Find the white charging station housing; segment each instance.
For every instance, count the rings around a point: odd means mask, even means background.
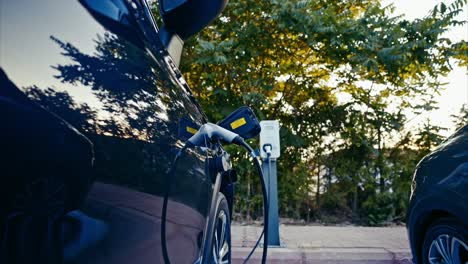
[[[267,155],[263,148],[264,144],[271,144],[272,146],[271,158],[275,159],[280,157],[280,136],[279,134],[280,130],[280,126],[278,120],[265,120],[260,122],[261,129],[260,136],[260,155],[262,159],[267,159]]]

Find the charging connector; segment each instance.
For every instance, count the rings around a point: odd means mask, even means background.
[[[264,212],[264,226],[263,235],[264,241],[262,259],[262,264],[266,264],[268,243],[268,220],[269,206],[266,186],[263,173],[260,162],[257,155],[250,145],[246,143],[242,137],[235,133],[217,125],[210,123],[206,123],[189,139],[187,141],[183,148],[177,153],[168,173],[170,175],[164,197],[161,221],[161,234],[163,257],[166,264],[170,264],[169,256],[167,251],[166,230],[167,206],[169,194],[172,184],[172,179],[175,179],[172,175],[174,173],[177,161],[186,149],[197,146],[203,146],[207,142],[213,140],[221,140],[241,146],[248,150],[254,161],[255,166],[259,175],[263,194]],[[247,261],[257,246],[261,238],[260,236],[259,240],[246,260]],[[271,144],[270,146],[270,153],[271,151]]]
[[[268,155],[266,156],[271,156],[272,150],[273,148],[271,144],[264,144],[262,148],[263,148],[263,151]]]
[[[228,143],[240,144],[243,139],[237,134],[219,126],[215,124],[211,123],[207,123],[200,127],[197,133],[194,134],[186,143],[189,147],[196,146],[202,146],[205,142],[218,139],[224,141]]]

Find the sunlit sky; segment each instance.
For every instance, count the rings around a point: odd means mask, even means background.
[[[454,65],[453,70],[443,81],[448,83],[444,91],[441,92],[441,95],[436,97],[439,105],[439,109],[419,115],[411,121],[410,126],[417,126],[428,118],[434,124],[449,128],[443,135],[449,135],[455,129],[453,125],[451,115],[458,113],[463,104],[468,104],[468,70],[466,67],[462,68]],[[431,9],[442,1],[430,0],[383,0],[381,4],[386,5],[393,3],[396,9],[394,14],[403,15],[407,19],[412,20],[417,18],[421,18],[427,15]],[[445,35],[453,41],[458,41],[463,40],[468,41],[468,25],[453,28]],[[460,20],[468,20],[468,6],[464,6],[464,12],[457,17]],[[454,1],[444,1],[448,5]]]

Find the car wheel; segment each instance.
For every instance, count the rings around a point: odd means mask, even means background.
[[[443,219],[436,220],[428,229],[425,235],[422,251],[422,259],[424,264],[463,264],[468,263],[468,228],[457,220],[453,218],[441,218]]]
[[[213,263],[218,264],[231,264],[231,241],[230,218],[229,209],[227,201],[225,197],[222,193],[219,193],[218,200],[218,204],[216,216],[215,231],[213,235],[213,243],[212,247]]]

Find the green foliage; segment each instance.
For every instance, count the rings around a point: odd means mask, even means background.
[[[421,152],[425,154],[428,153],[443,141],[444,139],[440,134],[441,131],[446,129],[439,126],[433,125],[427,120],[417,133],[415,143],[418,148]]]
[[[320,209],[322,214],[332,215],[336,215],[341,216],[342,219],[350,218],[352,212],[348,205],[346,195],[347,193],[342,191],[343,186],[339,186],[338,184],[332,184],[322,196],[322,201]]]
[[[458,129],[468,125],[468,104],[464,104],[461,108],[458,114],[452,115],[453,122],[456,128]]]
[[[194,38],[187,41],[181,67],[189,84],[211,120],[219,120],[241,105],[251,106],[260,119],[278,119],[281,124],[282,155],[278,165],[280,214],[285,217],[304,218],[337,215],[344,219],[362,220],[375,225],[390,219],[404,220],[407,205],[412,172],[418,160],[441,141],[440,128],[427,124],[416,134],[402,134],[409,113],[417,114],[434,108],[434,98],[442,89],[443,85],[438,79],[451,71],[451,60],[465,66],[468,61],[467,42],[453,43],[442,35],[453,26],[465,26],[467,22],[454,19],[466,4],[466,0],[457,0],[451,4],[438,4],[427,17],[412,21],[393,15],[393,6],[382,7],[378,0],[304,0],[282,1],[231,0],[220,18]],[[229,147],[240,174],[235,210],[246,218],[260,216],[262,208],[260,186],[254,170],[243,151],[233,147]]]
[[[390,222],[395,215],[396,207],[396,198],[394,194],[389,192],[383,193],[376,193],[375,195],[371,196],[364,202],[362,207],[363,213],[366,217],[366,223],[373,226],[378,225],[386,222]]]

